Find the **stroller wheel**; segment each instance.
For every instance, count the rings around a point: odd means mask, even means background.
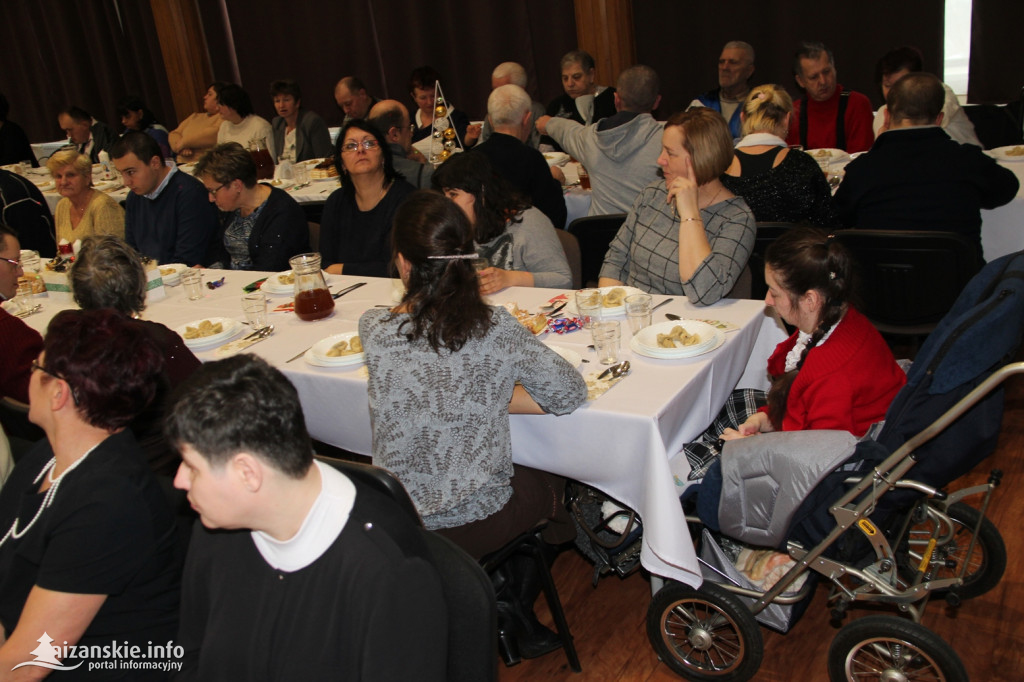
[[[661,659],[676,673],[689,680],[706,680],[720,682],[742,682],[751,678],[759,669],[763,656],[763,642],[759,626],[748,608],[735,596],[714,583],[706,582],[697,590],[683,584],[673,582],[665,585],[653,598],[647,614],[647,629],[649,640]]]
[[[882,615],[862,618],[849,623],[840,630],[831,644],[828,657],[829,676],[832,682],[854,682],[901,680],[932,680],[936,682],[967,682],[968,676],[960,658],[941,638],[924,626],[896,616]]]
[[[955,568],[938,568],[934,578],[947,578],[958,575],[964,562],[968,566],[958,593],[961,598],[970,599],[986,593],[999,583],[1005,571],[1007,556],[1005,544],[997,527],[987,518],[982,519],[971,556],[967,554],[980,513],[975,508],[963,503],[955,503],[946,511],[953,523],[953,538],[947,545],[938,547],[937,551],[945,557],[956,562]],[[918,535],[929,538],[933,523],[928,520],[911,529],[911,539]],[[935,590],[933,594],[941,596],[948,590]]]

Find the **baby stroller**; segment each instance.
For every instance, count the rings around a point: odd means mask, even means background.
[[[1024,322],[1024,256],[1019,252],[990,263],[967,285],[955,305],[924,344],[879,432],[854,443],[842,432],[802,432],[771,434],[730,442],[701,486],[699,508],[706,509],[709,496],[717,513],[687,520],[703,522],[700,553],[705,582],[698,590],[672,581],[659,590],[648,609],[647,630],[652,645],[666,664],[687,680],[749,680],[760,668],[763,646],[758,620],[784,633],[804,611],[817,581],[829,583],[833,619],[842,620],[853,601],[892,605],[910,619],[885,614],[857,619],[840,628],[829,650],[828,667],[831,680],[968,679],[962,663],[954,650],[919,622],[931,595],[944,595],[951,606],[993,588],[1002,577],[1007,555],[1000,534],[984,514],[1001,474],[994,470],[987,483],[948,494],[943,489],[994,451],[1002,416],[1002,381],[1024,371],[1024,362],[1009,364],[1019,350]],[[769,590],[753,588],[725,556],[724,545],[733,540],[780,550],[794,563]],[[980,495],[980,507],[967,506],[962,500]]]

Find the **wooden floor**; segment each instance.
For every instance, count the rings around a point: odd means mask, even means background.
[[[942,600],[930,602],[922,622],[958,652],[973,682],[1018,682],[1024,679],[1024,563],[1015,559],[1024,556],[1024,502],[1021,498],[1024,469],[1024,376],[1009,380],[1002,435],[996,453],[954,487],[959,488],[985,481],[991,468],[1003,469],[1003,485],[996,491],[988,515],[1001,532],[1010,558],[1001,584],[985,595],[965,602],[955,613]],[[565,552],[555,561],[555,578],[579,652],[583,673],[572,673],[561,651],[499,671],[500,682],[547,680],[611,682],[618,681],[669,681],[681,679],[659,662],[645,635],[645,616],[650,597],[649,581],[638,572],[623,580],[613,576],[603,578],[595,589],[591,585],[591,565],[576,552]],[[765,659],[755,679],[764,681],[827,680],[827,651],[836,631],[829,623],[825,585],[819,585],[813,601],[801,620],[784,636],[763,628]],[[540,597],[537,610],[543,622],[551,623]],[[850,618],[866,615],[866,609],[851,609]]]

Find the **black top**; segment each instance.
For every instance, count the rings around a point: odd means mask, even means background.
[[[99,163],[99,151],[108,150],[119,137],[115,131],[106,124],[98,120],[91,128],[91,132],[94,143],[89,155],[93,164]]]
[[[726,188],[745,199],[758,222],[787,222],[825,227],[834,226],[835,220],[831,203],[831,191],[824,174],[815,160],[800,150],[790,149],[785,158],[775,167],[770,166],[783,147],[760,154],[750,154],[737,149],[735,154],[741,165],[741,176],[737,177],[723,174],[721,179]]]
[[[30,181],[19,175],[0,169],[0,219],[17,230],[21,249],[37,250],[43,258],[52,258],[56,253],[55,229],[52,214],[40,190]]]
[[[270,186],[271,192],[256,220],[248,239],[248,245],[251,266],[243,269],[262,271],[280,271],[290,269],[289,258],[310,251],[307,219],[300,205],[285,190]],[[234,218],[234,212],[220,212],[220,232],[216,242],[220,261],[226,269],[232,267],[230,255],[224,246],[224,232]]]
[[[476,146],[475,151],[485,153],[496,173],[504,178],[549,218],[555,227],[564,228],[566,223],[567,211],[560,183],[552,175],[548,165],[541,153],[512,136],[494,131],[486,141]]]
[[[8,633],[16,627],[30,590],[35,586],[58,592],[108,595],[78,644],[110,646],[112,640],[138,645],[145,651],[149,641],[165,643],[176,635],[179,579],[173,516],[129,429],[105,439],[62,481],[51,504],[20,539],[8,538],[0,547],[0,622]],[[0,534],[6,533],[16,518],[22,530],[35,515],[45,496],[34,481],[53,454],[48,441],[40,441],[18,464],[0,494]],[[73,671],[60,671],[60,679],[119,679],[129,673],[143,680],[141,671],[90,671],[87,664]],[[76,660],[65,659],[64,666],[73,666]]]
[[[394,216],[399,204],[416,189],[404,180],[395,180],[385,196],[375,207],[366,212],[360,211],[354,197],[350,198],[342,188],[334,191],[327,200],[322,217],[319,247],[324,268],[336,263],[344,264],[344,274],[380,277],[390,277],[392,272],[391,233]]]
[[[938,126],[890,130],[880,135],[869,152],[846,165],[845,177],[833,200],[842,225],[867,229],[934,230],[959,232],[980,241],[980,208],[990,209],[1007,203],[1015,197],[1020,184],[1013,172],[1001,166],[976,146],[957,144]]]
[[[560,118],[567,118],[583,125],[586,123],[576,106],[575,99],[564,93],[550,102],[547,107],[547,115]],[[615,88],[608,87],[594,97],[594,106],[591,123],[595,123],[616,113],[614,101]],[[540,139],[541,144],[547,144],[553,146],[556,151],[562,151],[559,145],[549,136],[544,136]]]
[[[39,166],[26,134],[17,122],[7,121],[0,124],[0,165],[14,164],[28,159],[33,167]]]
[[[209,531],[197,522],[193,531],[183,581],[180,644],[186,649],[182,680],[318,680],[373,681],[410,680],[439,681],[445,678],[447,619],[441,586],[420,531],[395,503],[354,480],[356,499],[346,525],[331,546],[308,566],[291,572],[274,569],[260,554],[249,531]]]

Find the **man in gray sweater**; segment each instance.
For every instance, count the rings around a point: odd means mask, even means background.
[[[656,72],[650,67],[636,64],[621,73],[616,84],[615,102],[617,113],[589,126],[584,126],[571,120],[544,116],[537,121],[538,131],[554,139],[566,152],[579,161],[589,173],[592,190],[592,199],[589,216],[628,212],[635,198],[644,187],[657,178],[657,159],[660,153],[663,123],[656,121],[650,113],[660,102],[660,83]]]

